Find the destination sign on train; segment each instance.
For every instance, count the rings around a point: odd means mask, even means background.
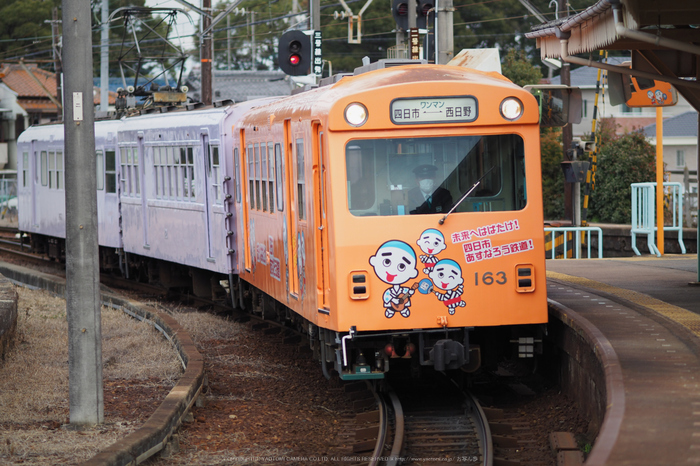
[[[477,100],[473,97],[442,97],[436,98],[418,98],[397,99],[391,102],[391,116],[392,122],[396,124],[437,123],[447,123],[470,122],[476,120],[477,116]]]

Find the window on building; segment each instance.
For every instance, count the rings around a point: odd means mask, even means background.
[[[684,150],[677,150],[676,153],[676,167],[682,168],[685,167],[685,161]]]

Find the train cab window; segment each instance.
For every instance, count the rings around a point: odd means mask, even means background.
[[[27,152],[23,152],[23,157],[22,178],[22,186],[27,188],[28,184],[29,164],[29,153]]]
[[[305,176],[304,167],[305,169],[304,160],[304,143],[303,139],[297,139],[296,144],[297,177],[297,186],[298,216],[299,220],[304,220],[306,215],[304,207],[305,205]]]
[[[275,212],[274,196],[274,185],[275,181],[274,166],[274,146],[272,142],[268,142],[267,146],[268,174],[269,198],[270,212],[273,213]]]
[[[116,193],[117,188],[116,173],[116,152],[113,150],[105,150],[105,187],[107,193]]]
[[[241,189],[240,178],[241,174],[240,167],[240,160],[238,148],[234,148],[234,167],[235,171],[234,174],[235,182],[235,186],[236,202],[240,204],[241,202]]]
[[[346,174],[348,206],[351,213],[357,216],[377,216],[446,213],[454,207],[456,212],[506,211],[519,210],[525,207],[526,201],[523,140],[519,135],[506,135],[356,140],[349,141],[346,146]],[[463,201],[459,202],[478,180],[480,184]]]
[[[42,150],[40,154],[41,180],[41,186],[47,186],[48,182],[48,167],[47,152]]]
[[[284,211],[284,185],[283,181],[284,167],[284,162],[281,151],[281,144],[277,143],[275,145],[275,168],[276,178],[275,178],[277,190],[276,194],[277,202],[277,211]]]
[[[102,150],[98,150],[96,153],[96,173],[97,177],[96,180],[96,184],[97,190],[104,190],[104,155]]]
[[[155,194],[158,199],[163,198],[163,183],[162,174],[161,153],[161,147],[154,146],[152,149],[152,155],[154,171],[154,177]]]
[[[267,146],[264,142],[260,146],[261,172],[261,184],[262,206],[262,211],[267,211],[267,178],[268,174],[267,163],[268,156],[267,155]]]

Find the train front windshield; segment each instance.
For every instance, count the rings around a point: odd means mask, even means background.
[[[525,172],[523,139],[517,135],[502,135],[380,139],[358,139],[349,141],[346,146],[347,194],[349,210],[355,216],[380,216],[446,213],[456,205],[455,212],[515,211],[526,206]],[[478,181],[477,186],[464,200],[460,201]]]

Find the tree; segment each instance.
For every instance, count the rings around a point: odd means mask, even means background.
[[[51,40],[52,31],[50,23],[45,23],[46,19],[51,21],[53,8],[60,6],[60,0],[45,1],[41,0],[0,0],[0,61],[16,61],[23,57],[26,61],[39,60],[45,61],[48,66],[53,67]]]
[[[537,84],[542,78],[542,74],[539,68],[535,66],[528,60],[524,51],[511,48],[503,59],[502,70],[503,75],[507,77],[516,84],[522,86],[533,84]]]
[[[544,209],[544,216],[545,220],[555,220],[564,218],[564,178],[561,166],[563,159],[562,136],[562,132],[560,128],[541,128],[541,158],[542,180],[542,189]]]
[[[589,206],[589,218],[597,222],[629,224],[631,220],[631,183],[655,181],[655,149],[647,140],[641,130],[635,131],[618,136],[614,135],[615,122],[613,118],[601,120],[603,142],[597,160],[597,170],[595,188],[590,197]]]

